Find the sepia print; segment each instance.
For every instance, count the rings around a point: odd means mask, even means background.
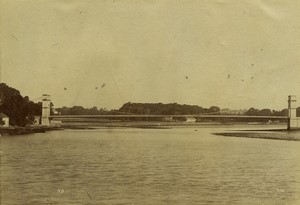
[[[75,0],[0,0],[1,29],[0,90],[0,179],[1,191],[0,204],[6,205],[29,204],[60,204],[64,205],[83,204],[158,204],[214,204],[259,205],[300,204],[300,79],[300,2],[271,0]]]

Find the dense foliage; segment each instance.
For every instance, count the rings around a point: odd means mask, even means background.
[[[1,112],[7,115],[10,119],[10,125],[24,126],[32,123],[34,119],[34,115],[41,115],[41,103],[35,103],[29,100],[28,96],[23,97],[18,90],[15,89],[10,87],[3,83],[0,83],[0,112]]]
[[[123,113],[136,114],[150,114],[154,115],[158,114],[165,115],[182,115],[197,114],[214,113],[218,113],[220,110],[220,108],[216,106],[212,106],[209,108],[203,108],[199,106],[195,105],[183,105],[175,103],[168,104],[158,103],[134,103],[128,102],[123,105],[118,111]]]
[[[98,109],[97,107],[89,108],[85,108],[81,106],[74,106],[72,107],[66,107],[58,108],[54,109],[59,113],[57,114],[66,115],[95,115],[110,114],[110,111],[108,111],[104,109]]]
[[[272,110],[272,111],[269,109],[265,109],[259,110],[261,109],[250,108],[245,114],[245,115],[254,116],[287,116],[288,114],[288,109],[283,109],[280,111]],[[300,108],[299,106],[296,110],[297,116],[300,117]]]
[[[173,115],[186,115],[191,114],[218,113],[220,110],[220,108],[216,106],[212,106],[209,108],[203,108],[199,106],[193,105],[182,105],[175,103],[170,104],[154,103],[131,103],[129,102],[124,104],[121,108],[117,110],[113,110],[109,111],[105,109],[98,109],[97,107],[89,108],[85,108],[81,106],[65,107],[55,109],[59,114],[64,115],[90,115],[113,114],[139,114],[168,115],[172,114]]]
[[[261,109],[256,109],[252,107],[252,108],[249,109],[245,114],[245,115],[254,116],[287,116],[288,110],[289,109],[284,109],[280,111],[272,110],[272,111],[269,109],[265,109],[259,110]],[[300,108],[299,106],[299,110],[300,112]]]
[[[3,119],[0,119],[0,125],[4,125],[5,123]]]
[[[81,106],[65,107],[60,108],[56,108],[57,114],[68,115],[94,115],[117,114],[131,114],[152,115],[187,115],[192,114],[190,115],[197,114],[220,114],[220,108],[216,106],[212,106],[209,108],[204,108],[200,106],[194,105],[183,105],[175,103],[168,104],[158,103],[134,103],[128,102],[123,105],[117,110],[109,111],[105,109],[98,109],[97,107],[89,108],[85,108]],[[244,113],[244,115],[255,116],[287,116],[287,108],[280,111],[273,110],[267,109],[257,109],[252,107]],[[300,116],[300,107],[297,107],[297,116]]]

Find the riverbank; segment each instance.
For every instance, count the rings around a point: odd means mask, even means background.
[[[220,133],[212,133],[212,134],[221,136],[226,137],[251,138],[253,138],[279,140],[296,141],[300,141],[300,131],[287,131],[285,123],[225,123],[211,122],[203,123],[195,122],[197,123],[175,122],[152,122],[140,121],[138,122],[118,122],[96,123],[71,123],[63,124],[62,128],[69,129],[112,129],[117,128],[125,129],[129,128],[146,129],[161,129],[184,128],[193,128],[197,131],[199,131],[203,128],[224,128],[224,132]]]
[[[278,130],[274,129],[275,130],[260,130],[244,131],[226,132],[218,133],[214,133],[212,134],[217,135],[225,137],[229,137],[248,138],[269,139],[276,140],[296,141],[300,141],[300,132],[299,130],[295,131],[290,131],[279,129]]]
[[[255,124],[251,123],[225,123],[209,122],[203,123],[169,122],[149,122],[145,121],[127,122],[122,122],[118,122],[94,123],[63,123],[60,127],[56,126],[49,127],[39,126],[15,127],[4,128],[0,128],[0,135],[23,135],[35,133],[43,133],[54,130],[75,129],[79,130],[104,129],[128,129],[132,128],[141,129],[161,129],[184,128],[192,128],[198,131],[203,128],[224,128],[224,132],[220,133],[214,133],[212,134],[228,137],[255,138],[285,140],[300,141],[300,132],[287,132],[285,128],[285,124],[281,123],[272,124],[260,123]],[[252,129],[254,126],[256,129]]]
[[[44,133],[48,131],[57,130],[61,130],[64,128],[58,127],[52,127],[34,126],[29,126],[27,127],[9,127],[5,128],[1,127],[0,130],[0,134],[3,135],[23,135],[37,133]]]

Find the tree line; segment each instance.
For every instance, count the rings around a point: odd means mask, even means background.
[[[152,115],[189,115],[212,114],[219,115],[221,110],[218,106],[212,106],[208,108],[204,108],[200,106],[196,105],[191,105],[172,103],[167,104],[159,103],[134,103],[128,102],[124,104],[118,109],[112,110],[107,110],[102,108],[98,109],[97,107],[88,108],[84,108],[83,106],[64,107],[55,109],[58,114],[65,115],[104,115],[125,114],[131,115],[129,114]],[[288,109],[283,109],[279,111],[266,108],[267,109],[257,109],[252,107],[241,115],[258,116],[287,116]],[[297,109],[297,116],[300,116],[300,106]]]
[[[258,109],[251,107],[253,108],[250,108],[246,113],[245,111],[245,115],[254,116],[287,116],[288,114],[288,109],[283,109],[280,111],[273,110],[269,109]],[[300,108],[299,106],[296,110],[297,116],[300,116]]]
[[[101,115],[110,114],[113,112],[102,108],[98,109],[97,107],[87,108],[82,107],[84,106],[79,106],[67,107],[65,106],[61,108],[56,108],[55,110],[58,114],[65,115]]]
[[[212,113],[216,113],[220,112],[220,108],[216,106],[212,106],[209,108],[204,108],[200,106],[196,105],[189,105],[183,104],[183,105],[175,103],[164,104],[162,103],[135,103],[127,102],[129,103],[125,103],[122,107],[118,109],[119,112],[131,114],[135,114],[156,115],[182,115],[201,114]]]
[[[30,101],[28,96],[23,97],[17,89],[8,86],[4,83],[0,83],[0,113],[3,113],[9,117],[10,121],[10,125],[15,126],[24,126],[28,124],[32,124],[34,121],[34,116],[37,115],[41,115],[42,109],[42,104],[40,103],[35,103],[31,101]]]

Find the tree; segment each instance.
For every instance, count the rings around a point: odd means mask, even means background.
[[[269,109],[264,109],[260,110],[258,114],[261,116],[271,116],[272,115],[272,111]]]
[[[97,108],[98,107],[92,107],[94,108],[87,109],[87,114],[91,115],[95,115],[99,114],[99,112]]]
[[[0,119],[0,125],[4,125],[5,123],[3,119]]]
[[[281,112],[281,116],[287,116],[288,114],[288,109],[283,109]]]
[[[220,108],[216,106],[211,106],[208,111],[210,113],[219,113],[220,112]]]
[[[248,111],[247,110],[245,114],[251,116],[255,116],[259,115],[259,110],[252,107],[252,109],[251,107]]]
[[[0,83],[1,103],[0,108],[0,112],[2,112],[7,115],[10,119],[10,125],[24,126],[28,124],[32,123],[32,119],[34,115],[37,115],[41,113],[41,104],[30,101],[28,96],[22,97],[19,91],[15,89],[10,87],[3,83]]]
[[[50,115],[53,115],[54,113],[54,105],[51,101],[50,103]]]
[[[71,115],[82,115],[86,114],[86,111],[84,107],[80,106],[72,106],[74,107],[70,108],[69,113]]]

